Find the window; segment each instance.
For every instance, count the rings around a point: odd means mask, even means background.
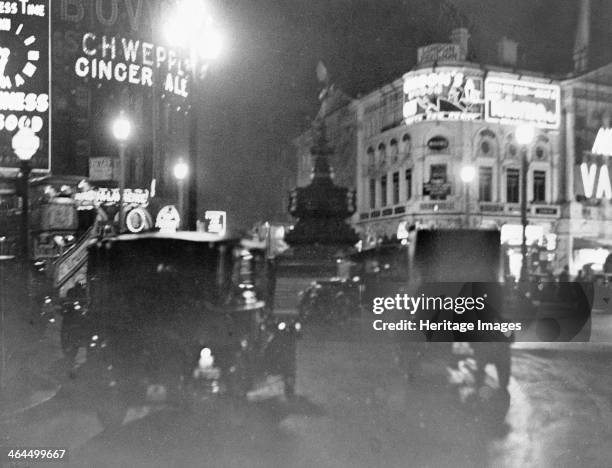
[[[370,179],[369,184],[370,207],[370,209],[375,209],[376,207],[376,180],[374,179]]]
[[[410,200],[412,197],[412,169],[406,169],[405,171],[406,191],[406,200]]]
[[[386,162],[386,147],[384,143],[380,143],[378,147],[379,157],[379,163],[383,164],[384,163]]]
[[[430,166],[430,182],[439,183],[447,183],[447,164],[436,164]]]
[[[402,146],[401,150],[403,153],[410,154],[412,148],[411,147],[411,138],[409,134],[404,134],[402,137]]]
[[[387,177],[388,176],[384,175],[381,178],[381,206],[384,206],[383,207],[387,205]]]
[[[367,163],[371,166],[373,166],[375,163],[375,152],[373,148],[371,147],[370,146],[367,150]]]
[[[479,167],[479,201],[488,202],[492,201],[492,179],[493,181],[492,168],[490,167]]]
[[[393,204],[395,205],[399,203],[399,172],[395,172],[394,174],[393,172],[393,182],[392,180],[393,186]]]
[[[398,143],[396,139],[392,139],[390,142],[390,154],[392,161],[392,162],[396,162],[398,158]]]
[[[428,186],[427,193],[432,200],[444,200],[450,192],[447,182],[447,164],[435,164],[430,166],[430,180]]]
[[[533,171],[533,202],[546,202],[546,171]]]
[[[519,203],[520,183],[520,175],[518,169],[507,169],[506,178],[506,201],[509,203]]]

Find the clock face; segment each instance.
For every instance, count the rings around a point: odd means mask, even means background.
[[[35,133],[39,140],[39,147],[29,162],[31,169],[46,171],[50,170],[49,137],[50,107],[50,52],[49,48],[50,26],[49,8],[51,0],[20,0],[18,1],[0,1],[0,170],[19,168],[20,162],[14,150],[13,139],[21,130],[26,129]]]
[[[12,20],[9,22],[7,30],[0,31],[0,89],[17,91],[26,85],[28,81],[32,79],[38,71],[41,58],[41,54],[38,46],[37,35],[32,33],[22,22]]]

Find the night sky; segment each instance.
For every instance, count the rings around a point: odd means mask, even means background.
[[[200,181],[202,209],[226,209],[234,225],[247,227],[257,220],[278,219],[286,204],[286,194],[280,191],[275,180],[280,174],[295,171],[294,151],[290,142],[307,128],[318,109],[317,95],[319,88],[315,72],[317,61],[324,60],[332,81],[350,95],[357,96],[401,76],[414,66],[417,47],[433,42],[447,42],[450,29],[459,26],[468,26],[472,35],[472,60],[488,64],[495,61],[497,41],[505,35],[519,42],[521,68],[552,72],[569,72],[576,25],[577,0],[422,0],[225,0],[214,4],[215,15],[228,31],[229,46],[222,60],[214,66],[205,88],[202,177]]]

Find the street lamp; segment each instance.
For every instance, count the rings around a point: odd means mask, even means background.
[[[197,216],[197,203],[198,131],[198,105],[201,100],[199,87],[195,84],[205,76],[210,61],[217,59],[224,48],[224,37],[220,30],[215,24],[204,2],[200,0],[182,0],[177,3],[175,10],[170,16],[164,27],[167,39],[170,44],[188,51],[189,55],[192,75],[192,84],[189,94],[191,109],[189,129],[189,167],[187,220],[186,229],[196,230]]]
[[[178,198],[178,210],[180,217],[181,223],[184,218],[184,182],[189,174],[189,165],[182,160],[179,160],[174,167],[174,176],[177,180]],[[182,226],[185,226],[184,222]]]
[[[462,167],[460,174],[461,180],[463,181],[465,188],[466,211],[465,219],[465,223],[466,227],[470,228],[470,186],[474,180],[476,176],[476,170],[474,166],[470,165],[467,165]]]
[[[522,124],[516,127],[515,135],[517,143],[521,146],[521,203],[520,207],[521,215],[522,232],[521,253],[522,260],[520,278],[521,281],[528,281],[527,239],[526,234],[528,221],[527,218],[527,192],[528,160],[528,146],[533,142],[535,135],[535,130],[533,126],[528,124]]]
[[[122,233],[125,229],[125,216],[124,197],[126,178],[126,148],[127,142],[131,134],[132,126],[131,122],[126,117],[122,111],[119,116],[114,120],[112,127],[113,136],[117,140],[119,148],[120,164],[120,182],[119,221],[119,233]]]
[[[31,128],[22,128],[13,136],[12,143],[12,147],[20,162],[20,168],[22,176],[22,216],[21,220],[22,224],[21,234],[22,238],[22,254],[25,262],[29,261],[29,190],[28,181],[31,170],[30,161],[40,147],[40,139]]]

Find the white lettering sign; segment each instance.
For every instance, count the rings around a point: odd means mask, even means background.
[[[585,198],[592,198],[594,193],[594,198],[599,199],[612,199],[612,188],[609,171],[607,165],[602,165],[599,171],[599,176],[597,177],[598,168],[596,164],[589,165],[583,162],[580,166],[580,170],[582,179],[584,194]],[[595,187],[595,181],[597,178],[597,184]]]
[[[483,82],[479,76],[471,76],[460,70],[447,67],[439,71],[426,72],[422,71],[414,72],[405,75],[403,88],[405,99],[403,110],[403,116],[407,125],[422,120],[474,120],[481,119],[483,114]]]
[[[10,148],[13,134],[20,129],[29,128],[43,141],[40,150],[33,157],[29,165],[35,170],[49,170],[50,165],[49,156],[48,127],[50,108],[49,92],[50,88],[49,63],[49,0],[18,0],[13,2],[0,0],[0,146]],[[19,165],[18,157],[10,152],[2,156],[2,166],[16,169]]]
[[[612,156],[612,128],[600,128],[597,135],[591,152],[594,154],[608,156]]]
[[[158,82],[166,92],[183,97],[188,97],[188,60],[180,58],[174,50],[147,42],[128,38],[103,35],[99,36],[94,33],[89,32],[84,34],[81,43],[82,55],[76,60],[74,68],[75,74],[81,78],[91,78],[101,81],[112,81],[148,87],[152,87]]]
[[[121,197],[120,190],[116,188],[111,189],[105,188],[99,188],[101,189],[90,190],[85,192],[81,192],[74,195],[75,201],[83,205],[90,205],[97,206],[105,204],[119,204],[120,198]],[[147,205],[149,201],[149,191],[145,189],[124,189],[124,204]]]
[[[161,231],[174,232],[179,228],[180,224],[180,216],[175,206],[170,205],[162,208],[158,213],[156,220],[155,227],[159,228]]]
[[[205,231],[209,233],[217,234],[221,236],[225,235],[226,231],[226,211],[205,211]]]
[[[560,89],[558,85],[533,82],[522,80],[511,80],[503,78],[489,77],[485,82],[486,121],[509,124],[528,123],[541,128],[555,129],[559,127],[560,115]]]

